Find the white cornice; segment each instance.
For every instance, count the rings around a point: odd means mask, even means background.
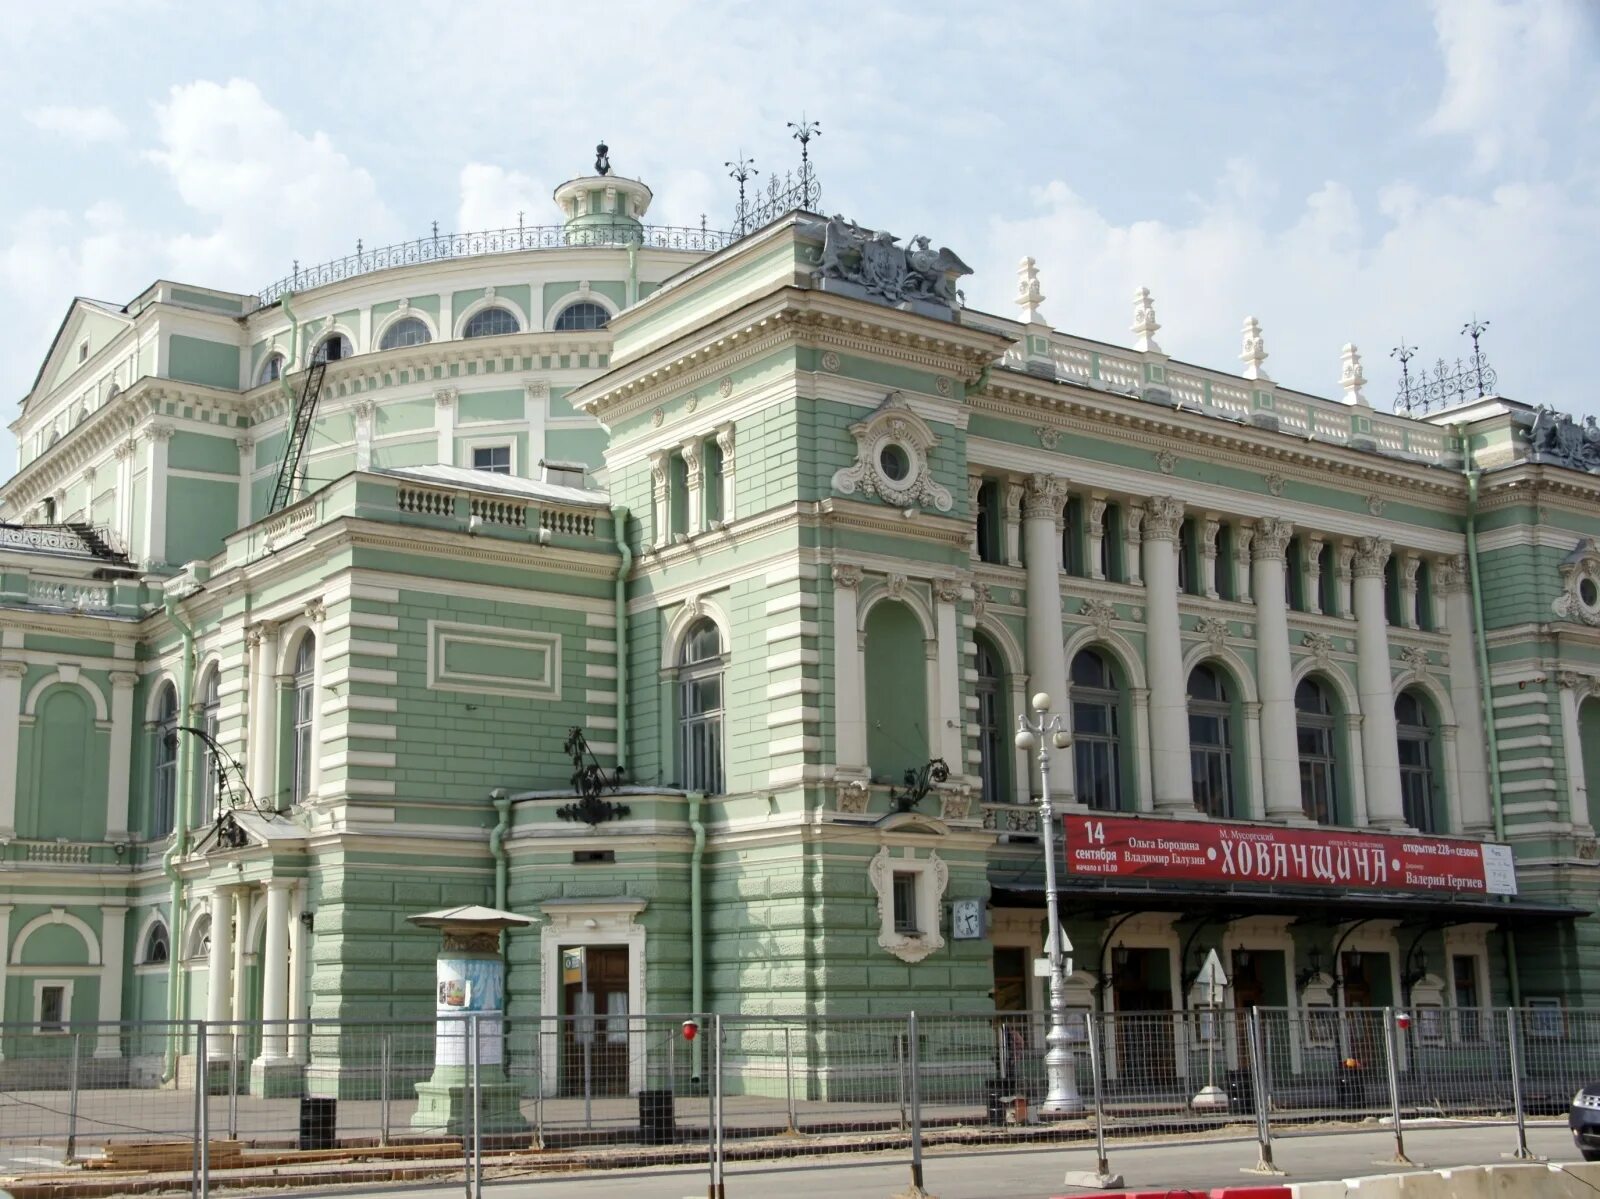
[[[1164,407],[1067,382],[1053,382],[1010,371],[993,375],[983,393],[968,398],[972,408],[1024,424],[1039,422],[1062,433],[1112,439],[1137,446],[1165,449],[1203,446],[1203,456],[1245,469],[1263,469],[1263,465],[1299,467],[1310,473],[1300,477],[1309,482],[1331,475],[1395,489],[1414,503],[1437,503],[1441,498],[1464,502],[1466,485],[1460,473],[1449,467],[1412,464],[1272,430],[1243,426],[1190,411]]]
[[[697,326],[671,342],[617,367],[569,397],[575,408],[592,412],[610,428],[649,409],[662,398],[693,388],[743,361],[786,344],[832,345],[852,353],[949,374],[969,383],[1012,343],[996,335],[955,322],[942,322],[781,282],[770,291],[753,297],[737,310],[707,325]]]

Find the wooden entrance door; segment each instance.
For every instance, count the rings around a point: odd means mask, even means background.
[[[1383,987],[1379,972],[1388,969],[1388,955],[1347,951],[1341,955],[1341,970],[1343,1005],[1345,1009],[1346,1043],[1342,1052],[1365,1064],[1382,1062],[1382,1034],[1380,1014],[1373,1010],[1384,1003],[1388,988]]]
[[[629,986],[627,947],[590,946],[585,948],[584,979],[565,981],[563,988],[563,1041],[562,1094],[570,1095],[618,1096],[628,1094],[629,1034]]]
[[[1238,1069],[1249,1065],[1249,1020],[1251,1008],[1266,1005],[1266,995],[1262,966],[1262,955],[1256,952],[1235,950],[1232,956],[1231,982],[1234,1008],[1234,1050]]]

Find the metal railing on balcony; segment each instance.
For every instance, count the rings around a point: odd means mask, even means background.
[[[358,240],[356,253],[305,268],[296,263],[291,273],[258,292],[262,305],[272,304],[284,295],[396,267],[461,258],[547,249],[593,246],[625,247],[633,243],[643,248],[667,249],[710,254],[736,241],[738,234],[706,228],[641,225],[629,221],[579,226],[521,226],[475,232],[439,233],[405,242],[367,249]]]

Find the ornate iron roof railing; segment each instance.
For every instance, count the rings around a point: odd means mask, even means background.
[[[581,226],[525,226],[465,233],[438,233],[411,241],[366,250],[359,241],[354,254],[303,269],[296,261],[293,272],[257,293],[263,306],[274,302],[287,293],[300,291],[395,267],[460,258],[534,250],[590,246],[626,246],[634,242],[642,247],[711,253],[731,245],[738,237],[736,233],[699,227],[644,226],[621,222]]]

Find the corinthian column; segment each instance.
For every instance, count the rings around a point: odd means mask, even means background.
[[[1362,740],[1368,820],[1374,827],[1395,828],[1404,826],[1384,587],[1384,571],[1392,546],[1382,538],[1366,537],[1356,540],[1353,557],[1353,603],[1357,624],[1358,691],[1362,715]]]
[[[1048,691],[1057,711],[1062,711],[1067,697],[1067,689],[1058,562],[1057,521],[1066,491],[1062,480],[1042,474],[1028,476],[1022,503],[1022,528],[1026,555],[1027,643],[1031,692]],[[1047,744],[1051,772],[1063,790],[1063,799],[1070,802],[1072,792],[1069,755]]]
[[[1299,820],[1304,817],[1299,778],[1299,760],[1285,592],[1285,550],[1294,532],[1291,522],[1269,517],[1259,521],[1254,538],[1253,592],[1257,598],[1258,682],[1261,704],[1261,729],[1265,792],[1265,816],[1270,820]]]
[[[1143,524],[1143,571],[1146,593],[1146,646],[1150,691],[1150,741],[1155,809],[1159,811],[1186,811],[1193,808],[1186,688],[1182,662],[1178,598],[1177,538],[1184,514],[1183,503],[1171,497],[1155,497],[1146,502]]]

